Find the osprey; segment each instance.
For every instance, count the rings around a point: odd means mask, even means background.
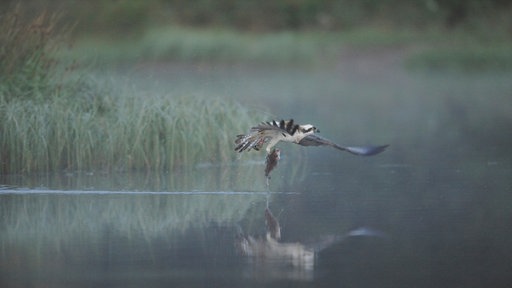
[[[372,146],[341,146],[327,139],[320,137],[314,133],[320,132],[316,127],[310,124],[301,125],[294,123],[293,118],[287,121],[283,120],[279,121],[274,120],[260,123],[259,125],[251,128],[248,134],[237,135],[235,142],[236,146],[235,151],[240,152],[254,150],[259,151],[265,143],[267,144],[266,149],[267,155],[271,155],[272,147],[281,141],[294,143],[303,146],[330,146],[339,150],[349,152],[356,155],[369,156],[377,154],[385,150],[390,145]]]

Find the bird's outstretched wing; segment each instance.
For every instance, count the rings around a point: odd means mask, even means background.
[[[329,140],[319,136],[315,134],[311,134],[303,138],[298,144],[304,146],[330,146],[342,151],[346,151],[353,154],[363,156],[368,156],[375,155],[384,151],[389,145],[371,146],[341,146]]]

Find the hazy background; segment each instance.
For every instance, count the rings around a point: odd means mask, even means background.
[[[508,287],[512,281],[512,207],[512,5],[507,1],[316,1],[310,0],[288,1],[19,1],[3,1],[2,10],[0,106],[0,283],[7,287],[44,286],[180,286],[193,287],[259,286],[444,287]],[[323,136],[343,145],[390,144],[389,149],[376,157],[362,158],[325,148],[305,148],[281,143],[282,159],[272,174],[270,207],[283,226],[283,241],[309,243],[363,226],[383,231],[389,239],[350,239],[321,253],[314,273],[247,262],[233,251],[233,239],[238,230],[253,235],[264,233],[263,211],[266,204],[263,153],[237,155],[233,150],[233,138],[260,121],[283,118],[316,125]]]

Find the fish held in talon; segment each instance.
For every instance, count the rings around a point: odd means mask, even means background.
[[[303,146],[329,146],[341,151],[345,151],[355,155],[366,156],[370,156],[378,154],[384,151],[390,145],[352,146],[341,146],[325,138],[318,136],[319,129],[311,124],[306,124],[302,125],[295,123],[293,119],[285,120],[278,121],[274,120],[260,123],[260,124],[251,128],[247,134],[243,134],[237,135],[235,142],[235,151],[240,152],[249,151],[253,149],[258,151],[266,144],[266,150],[267,154],[271,154],[274,146],[281,141],[293,143]]]
[[[274,149],[273,149],[271,153],[267,155],[266,160],[265,176],[268,178],[269,178],[270,172],[277,166],[278,162],[280,159],[280,150],[276,148]]]

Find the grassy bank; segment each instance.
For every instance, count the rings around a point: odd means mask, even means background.
[[[407,59],[406,67],[416,70],[450,70],[469,71],[476,72],[484,70],[512,70],[512,44],[508,44],[495,47],[474,47],[462,49],[459,47],[449,47],[429,49],[416,53]]]
[[[348,32],[296,32],[250,33],[220,29],[200,30],[186,28],[164,27],[149,29],[129,42],[122,40],[115,41],[83,39],[69,52],[56,49],[62,32],[56,30],[58,17],[45,13],[26,19],[17,10],[7,13],[0,24],[2,42],[0,96],[0,173],[8,173],[67,170],[170,170],[200,162],[231,162],[236,156],[232,151],[232,136],[245,130],[263,117],[234,101],[208,94],[179,94],[171,89],[165,92],[140,91],[130,88],[119,88],[87,78],[87,72],[74,63],[77,58],[107,66],[117,63],[132,64],[137,61],[228,62],[240,62],[274,64],[279,63],[311,63],[322,59],[334,63],[338,52],[347,46],[358,47],[408,46],[415,47],[407,63],[411,67],[442,69],[446,67],[468,70],[491,69],[510,69],[512,61],[512,41],[503,34],[490,35],[482,34],[469,35],[462,30],[454,36],[441,30],[419,32],[412,30],[361,29]]]
[[[73,49],[59,55],[63,59],[78,59],[106,66],[119,64],[152,61],[227,63],[245,63],[253,65],[293,65],[304,66],[331,63],[337,58],[340,52],[347,48],[364,49],[374,49],[400,47],[410,47],[405,63],[407,68],[415,70],[435,69],[440,70],[447,69],[463,71],[494,70],[512,70],[512,38],[502,31],[492,32],[470,29],[449,30],[442,27],[432,27],[428,29],[400,29],[388,27],[365,26],[344,31],[331,31],[273,32],[265,33],[243,32],[227,29],[198,29],[170,26],[166,27],[149,28],[140,35],[129,40],[121,38],[115,40],[98,37],[84,37],[77,40]]]
[[[331,42],[332,36],[303,32],[249,33],[226,29],[196,29],[180,27],[169,26],[148,29],[138,37],[128,40],[121,38],[113,41],[102,37],[86,37],[78,39],[74,49],[63,55],[64,58],[81,59],[95,62],[100,64],[131,63],[138,61],[218,62],[241,62],[275,64],[280,63],[309,63],[318,60],[319,56],[332,56],[338,47]]]
[[[33,101],[19,100],[1,104],[0,113],[0,145],[2,152],[2,164],[0,173],[33,172],[64,170],[94,170],[98,169],[117,170],[145,169],[150,170],[164,169],[170,170],[202,161],[218,162],[234,160],[236,155],[232,151],[232,134],[228,131],[243,131],[256,120],[249,110],[237,103],[210,96],[198,97],[147,94],[143,95],[130,94],[118,95],[114,92],[98,91],[98,94],[87,95],[90,91],[86,90],[83,95],[62,95],[44,103],[38,103]]]
[[[141,169],[152,170],[163,169],[170,170],[204,161],[215,162],[232,161],[236,155],[232,150],[233,131],[245,131],[255,120],[254,114],[238,103],[210,95],[197,96],[156,93],[152,91],[136,92],[132,89],[116,89],[111,85],[88,79],[86,71],[75,65],[74,59],[64,59],[56,57],[64,43],[60,41],[61,32],[54,29],[58,24],[57,16],[44,12],[32,18],[24,15],[19,6],[0,17],[1,52],[0,72],[2,76],[0,86],[0,173],[44,172],[64,170],[122,170]]]

